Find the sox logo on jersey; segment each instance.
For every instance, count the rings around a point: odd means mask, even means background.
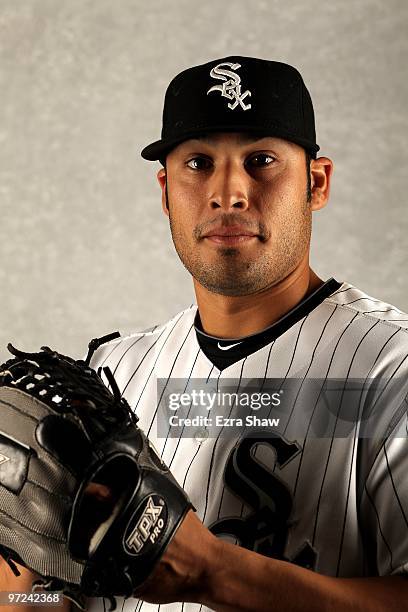
[[[253,458],[253,450],[259,444],[270,445],[276,453],[276,461],[281,467],[301,451],[297,444],[288,442],[281,438],[260,438],[248,437],[239,442],[229,456],[224,474],[225,485],[254,511],[246,517],[220,519],[208,527],[216,535],[230,535],[237,539],[241,546],[267,556],[287,560],[310,569],[315,567],[316,552],[307,541],[292,559],[286,559],[284,553],[293,505],[293,499],[290,491],[286,485]]]

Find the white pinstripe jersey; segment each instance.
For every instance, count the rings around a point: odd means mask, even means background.
[[[212,364],[199,347],[194,326],[196,306],[192,306],[152,331],[132,334],[103,345],[95,354],[91,365],[110,367],[122,392],[139,417],[139,425],[150,438],[178,481],[186,490],[204,524],[210,526],[224,521],[225,532],[250,548],[297,563],[326,575],[349,577],[408,573],[408,455],[406,406],[408,359],[408,316],[392,306],[373,298],[344,282],[340,288],[269,344],[221,371]],[[336,437],[334,430],[324,438],[308,436],[298,439],[291,437],[290,422],[280,443],[258,442],[244,448],[239,439],[217,438],[198,441],[193,438],[158,438],[156,429],[157,401],[156,379],[169,378],[209,378],[217,390],[225,379],[262,378],[346,378],[400,380],[400,396],[382,402],[383,409],[377,417],[375,438],[359,438],[357,422],[346,437]],[[198,611],[209,609],[196,604],[178,603],[158,606],[129,599],[119,601],[118,610]],[[103,599],[92,599],[88,609],[94,612],[105,609]]]

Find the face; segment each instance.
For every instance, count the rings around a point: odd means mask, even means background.
[[[173,241],[179,257],[196,282],[212,292],[228,296],[242,296],[264,291],[290,274],[308,254],[310,244],[313,198],[308,197],[308,180],[304,149],[293,143],[277,138],[267,137],[259,139],[243,134],[221,134],[185,141],[170,152],[166,160],[166,171],[160,170],[158,176],[163,192],[164,209],[169,218]]]

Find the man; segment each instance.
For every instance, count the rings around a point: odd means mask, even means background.
[[[141,156],[164,163],[158,174],[164,213],[168,216],[175,249],[193,279],[197,303],[162,326],[112,342],[98,350],[93,366],[109,364],[122,391],[140,418],[140,423],[198,510],[187,515],[153,577],[139,594],[140,602],[127,601],[124,610],[326,610],[329,606],[336,610],[408,610],[408,585],[404,576],[408,567],[408,493],[405,481],[408,456],[405,437],[408,316],[344,282],[323,281],[308,267],[312,213],[328,202],[333,163],[326,157],[318,158],[312,102],[299,72],[284,63],[232,56],[189,69],[176,76],[166,92],[161,140],[145,148]],[[355,418],[343,417],[337,406],[295,401],[282,406],[287,419],[284,430],[272,437],[262,428],[226,437],[199,426],[186,437],[161,436],[157,379],[168,389],[172,380],[205,379],[214,391],[229,381],[242,387],[243,379],[299,381],[313,380],[383,381],[358,403],[363,409]],[[307,414],[305,434],[300,438],[296,427]],[[322,436],[319,428],[328,412],[331,417]],[[175,603],[160,607],[141,602]],[[90,610],[101,609],[96,600]],[[353,402],[343,401],[349,411]]]
[[[308,267],[312,213],[328,202],[333,163],[326,157],[318,158],[312,102],[299,72],[283,63],[233,56],[188,69],[173,79],[166,93],[161,140],[145,148],[141,155],[150,160],[161,160],[164,167],[158,171],[164,213],[168,216],[175,249],[193,279],[197,303],[158,327],[113,341],[99,348],[91,365],[111,367],[119,387],[140,419],[139,423],[187,493],[198,512],[189,511],[153,575],[133,598],[123,602],[123,610],[217,610],[221,611],[280,610],[408,610],[408,584],[404,578],[408,567],[408,492],[404,482],[408,462],[406,434],[407,315],[347,284],[331,279],[324,282]],[[260,390],[268,387],[268,381],[279,381],[281,427],[236,428],[226,437],[223,425],[214,432],[207,424],[190,427],[185,435],[162,434],[162,404],[176,380],[185,388],[198,379],[214,394],[232,387],[239,393],[255,380]],[[357,402],[344,392],[348,381],[359,381]],[[327,382],[341,383],[341,394],[327,395]],[[104,610],[104,601],[91,599],[88,610]]]

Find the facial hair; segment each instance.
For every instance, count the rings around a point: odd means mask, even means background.
[[[182,225],[172,213],[172,207],[167,197],[166,188],[166,205],[168,209],[171,234],[176,251],[182,263],[195,280],[211,292],[227,296],[244,296],[259,293],[273,286],[290,274],[302,260],[310,245],[312,219],[309,196],[306,192],[302,204],[294,203],[293,207],[287,205],[285,214],[279,218],[279,228],[268,230],[263,223],[252,224],[250,229],[258,234],[258,240],[265,244],[265,248],[258,249],[256,257],[245,254],[240,247],[217,247],[217,262],[201,257],[201,249],[195,248],[205,231],[205,226],[212,222],[196,227],[190,240],[182,230]],[[249,226],[245,216],[241,212],[217,215],[216,219],[217,227],[234,225]],[[296,217],[292,214],[296,210]]]

